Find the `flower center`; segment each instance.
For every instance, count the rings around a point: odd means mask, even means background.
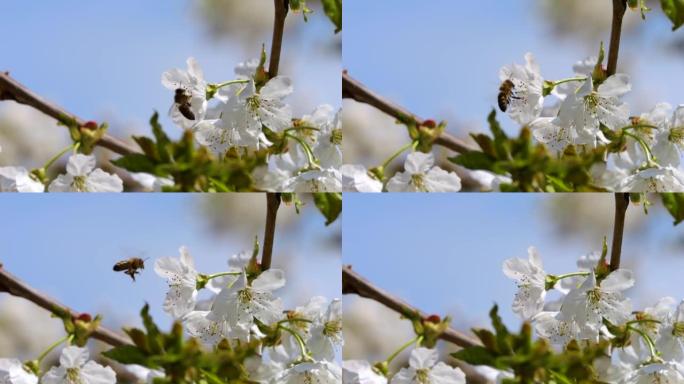
[[[87,192],[86,185],[86,176],[74,176],[73,182],[72,183],[72,187],[76,189],[76,191],[81,192]]]
[[[678,337],[684,337],[684,322],[677,322],[673,323],[673,328],[672,332],[673,336]]]
[[[416,376],[415,378],[418,383],[423,384],[430,384],[429,371],[428,369],[420,369],[416,371]]]
[[[586,106],[593,110],[594,109],[598,106],[598,102],[599,102],[597,93],[596,92],[592,92],[584,98]]]
[[[323,334],[328,337],[335,337],[341,332],[342,328],[341,322],[339,320],[335,320],[333,321],[329,321],[324,324],[323,330]]]
[[[601,292],[599,288],[595,288],[587,292],[587,296],[590,303],[594,305],[598,304],[601,298]]]
[[[330,138],[330,142],[335,145],[341,145],[342,143],[342,130],[340,129],[334,129],[331,134]]]
[[[247,106],[251,109],[249,110],[256,111],[260,106],[260,100],[257,95],[249,96],[246,100]]]
[[[67,368],[66,373],[66,377],[67,383],[72,384],[82,384],[83,382],[80,377],[79,372],[79,368]]]
[[[427,192],[427,190],[424,179],[424,175],[421,173],[416,173],[418,174],[413,174],[411,177],[411,184],[415,186],[416,189],[423,192]]]
[[[684,127],[676,127],[671,129],[668,138],[669,141],[676,144],[683,145],[684,145]]]
[[[247,288],[244,289],[239,291],[237,295],[240,302],[240,303],[245,304],[250,303],[253,299],[253,293],[251,289]]]

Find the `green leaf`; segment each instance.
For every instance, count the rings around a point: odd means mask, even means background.
[[[661,6],[664,12],[673,24],[673,31],[679,28],[684,22],[684,0],[661,0]]]
[[[104,352],[102,354],[107,357],[120,363],[125,364],[136,364],[144,366],[148,364],[147,358],[143,352],[135,346],[129,345],[123,345]]]
[[[162,126],[158,121],[159,114],[156,110],[150,120],[150,124],[157,143],[157,147],[158,151],[160,157],[163,162],[168,162],[170,159],[169,149],[172,143],[170,139],[163,130]]]
[[[683,221],[684,221],[684,193],[662,193],[661,195],[663,204],[674,219],[674,225],[677,225]]]
[[[125,169],[131,172],[143,172],[153,174],[155,173],[155,164],[144,154],[135,153],[133,154],[126,155],[111,161],[111,163],[117,166]]]
[[[336,27],[335,32],[336,34],[342,30],[342,0],[321,0],[325,13],[335,26]]]
[[[495,366],[495,357],[487,348],[480,346],[473,346],[471,347],[465,348],[451,354],[451,356],[457,359],[473,365],[482,365]]]
[[[494,161],[491,157],[486,154],[482,152],[474,151],[470,151],[472,152],[467,152],[460,155],[448,158],[451,162],[469,169],[478,170],[493,170],[494,165]]]
[[[342,210],[342,193],[314,193],[314,201],[316,206],[326,219],[326,225],[329,225],[335,221],[338,217]]]

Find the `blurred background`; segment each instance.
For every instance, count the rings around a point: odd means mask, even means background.
[[[168,287],[165,281],[154,273],[154,261],[161,257],[179,257],[178,247],[187,246],[200,273],[214,273],[226,270],[228,257],[242,251],[251,252],[254,236],[258,235],[262,244],[265,219],[265,194],[243,194],[204,195],[137,194],[123,195],[106,194],[7,195],[0,199],[0,210],[3,216],[1,262],[5,269],[33,287],[77,311],[104,315],[104,326],[120,331],[121,326],[141,326],[139,311],[147,301],[150,305],[152,314],[162,329],[168,330],[172,320],[161,308]],[[293,206],[281,205],[278,216],[272,267],[285,270],[287,285],[276,293],[283,299],[287,309],[302,305],[314,295],[323,295],[330,299],[340,296],[341,226],[340,221],[325,227],[325,220],[307,196],[302,196],[306,204],[297,215]],[[0,292],[0,357],[34,358],[49,345],[64,335],[62,323],[30,302]],[[148,258],[146,267],[134,283],[126,274],[111,271],[114,263],[132,257]]]
[[[597,55],[600,41],[608,44],[612,14],[612,0],[489,0],[467,1],[433,0],[419,4],[408,0],[380,0],[372,1],[348,0],[345,4],[343,66],[354,77],[375,91],[404,106],[422,118],[449,121],[448,132],[466,139],[469,132],[487,131],[486,116],[495,106],[500,83],[498,75],[500,67],[514,63],[524,63],[524,53],[532,52],[540,65],[543,77],[554,80],[573,76],[572,65],[578,60]],[[618,70],[631,75],[633,90],[626,98],[635,116],[649,110],[658,102],[668,102],[673,105],[684,103],[684,78],[681,74],[684,57],[684,29],[673,32],[657,1],[650,0],[646,3],[653,9],[643,22],[638,11],[627,11],[624,23]],[[405,128],[396,124],[393,119],[370,107],[344,99],[345,162],[377,166],[409,139]],[[520,126],[500,113],[499,118],[508,133],[518,132]],[[402,161],[395,161],[395,167],[401,167]]]
[[[581,256],[600,249],[605,235],[610,245],[613,227],[614,203],[613,194],[432,194],[428,195],[410,194],[345,194],[345,214],[343,228],[343,262],[378,286],[430,314],[451,315],[453,327],[469,334],[472,327],[492,327],[487,314],[495,302],[506,325],[517,331],[522,321],[510,309],[516,290],[516,284],[502,273],[502,263],[509,258],[527,258],[528,246],[537,247],[547,273],[559,274],[576,271],[576,261]],[[645,215],[642,205],[632,205],[628,208],[621,266],[634,271],[636,283],[627,293],[636,309],[652,306],[660,297],[671,296],[678,301],[684,299],[684,287],[681,283],[681,273],[684,268],[684,226],[673,227],[673,220],[660,204],[654,204]],[[413,336],[410,323],[376,302],[353,295],[343,297],[345,342],[344,359],[382,360]],[[408,356],[405,352],[395,363],[404,364]]]
[[[113,135],[123,139],[132,135],[150,135],[148,121],[154,110],[160,111],[162,123],[171,137],[178,137],[181,131],[170,122],[167,112],[173,101],[173,93],[160,85],[161,73],[172,68],[186,68],[186,58],[194,56],[203,68],[207,82],[219,82],[234,79],[233,68],[237,63],[259,56],[262,44],[270,49],[274,10],[272,0],[169,0],[162,3],[131,0],[99,2],[37,0],[32,2],[0,1],[0,34],[12,37],[4,40],[0,68],[40,95],[87,120],[108,121]],[[340,107],[341,34],[334,35],[334,27],[316,1],[310,5],[313,10],[305,24],[301,14],[290,14],[286,21],[280,73],[292,77],[295,93],[288,99],[296,115],[308,113],[323,102]],[[12,102],[0,102],[0,166],[21,165],[28,168],[41,165],[69,143],[68,131],[54,121],[31,109]]]

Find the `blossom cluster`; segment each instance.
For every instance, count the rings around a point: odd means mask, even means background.
[[[229,150],[250,151],[273,147],[275,138],[286,141],[288,148],[285,152],[269,154],[267,166],[254,170],[258,188],[269,191],[290,192],[341,192],[341,179],[340,168],[342,160],[342,131],[339,111],[326,104],[319,106],[309,115],[294,120],[291,106],[284,101],[294,90],[291,79],[285,76],[268,77],[263,70],[264,57],[239,63],[235,68],[235,79],[218,84],[207,83],[198,62],[193,58],[187,59],[187,70],[173,69],[162,74],[162,85],[176,93],[169,113],[174,123],[181,128],[194,131],[197,142],[208,148],[221,159]]]
[[[341,302],[338,298],[329,302],[323,297],[317,296],[312,298],[304,305],[291,310],[285,310],[281,299],[273,293],[283,287],[286,282],[283,270],[271,269],[257,273],[252,269],[256,267],[254,259],[243,252],[229,258],[227,271],[210,275],[198,273],[188,249],[182,247],[179,258],[162,258],[157,260],[154,268],[156,273],[168,281],[169,289],[164,302],[164,310],[183,324],[188,333],[208,346],[214,346],[223,339],[233,343],[265,339],[264,329],[275,330],[281,334],[280,344],[264,346],[260,357],[253,357],[249,364],[250,379],[261,383],[274,384],[290,384],[308,382],[331,384],[340,382],[342,373],[336,359],[342,344]],[[198,300],[199,290],[205,288],[213,294],[208,300]],[[148,375],[158,375],[160,372],[150,371]]]
[[[629,106],[622,98],[631,90],[630,76],[622,73],[608,75],[602,65],[602,51],[600,58],[593,57],[577,62],[573,67],[573,77],[556,81],[544,79],[539,66],[530,52],[525,55],[525,65],[515,64],[503,67],[498,74],[502,83],[499,95],[499,107],[509,115],[514,121],[531,129],[536,139],[560,155],[570,146],[580,150],[612,145],[618,149],[609,151],[605,161],[594,165],[591,171],[595,185],[617,192],[684,192],[684,172],[681,167],[681,152],[684,147],[684,104],[673,109],[668,103],[658,103],[649,112],[631,116]]]
[[[677,305],[673,298],[663,298],[652,306],[635,312],[630,301],[624,294],[635,282],[631,271],[622,268],[611,271],[605,261],[605,254],[593,253],[581,257],[577,263],[578,271],[560,275],[553,275],[546,272],[536,249],[530,246],[527,259],[514,258],[505,261],[503,265],[504,274],[515,281],[518,287],[513,303],[513,311],[526,321],[531,321],[537,335],[562,348],[573,340],[587,342],[611,341],[613,345],[606,353],[606,357],[595,360],[594,367],[600,381],[621,384],[654,383],[684,383],[684,300]],[[546,295],[552,289],[560,294],[559,300],[547,300]],[[509,372],[501,372],[503,378]]]

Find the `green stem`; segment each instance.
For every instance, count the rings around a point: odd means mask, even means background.
[[[584,81],[588,78],[584,76],[577,76],[579,77],[575,77],[563,79],[553,82],[553,87],[565,83],[577,81]]]
[[[412,142],[405,145],[400,148],[383,162],[381,166],[383,170],[395,159],[404,152],[409,149],[413,147],[414,147],[414,143],[417,143],[417,140]]]
[[[623,134],[632,138],[639,143],[642,148],[646,154],[647,156],[647,164],[649,167],[658,165],[656,161],[657,160],[646,143],[639,137],[638,136],[626,131],[623,131]]]
[[[303,149],[307,157],[308,164],[311,169],[318,169],[320,168],[317,163],[313,154],[313,152],[309,145],[305,141],[298,137],[288,133],[285,133],[285,137],[291,138],[292,139],[299,143],[299,144]]]
[[[234,84],[240,84],[247,83],[251,80],[247,79],[235,79],[237,80],[226,81],[226,82],[214,85],[215,86],[217,90],[223,87]]]
[[[69,342],[73,339],[73,335],[67,335],[49,346],[38,356],[37,360],[40,365],[40,363],[45,357],[57,347],[60,345],[65,342]]]
[[[284,132],[297,131],[305,130],[320,131],[320,128],[308,126],[298,126],[296,127],[291,127],[284,130]]]
[[[56,161],[73,148],[76,148],[77,143],[70,145],[51,158],[43,165],[42,169],[46,170]]]
[[[303,322],[306,323],[313,323],[313,321],[308,319],[300,318],[294,318],[290,319],[284,319],[278,322],[279,326],[280,324],[289,323]]]
[[[282,324],[278,324],[278,328],[279,328],[291,334],[296,340],[301,350],[301,354],[303,361],[313,361],[313,360],[309,353],[307,349],[304,341],[302,337],[295,331],[288,327],[283,326]]]
[[[560,280],[566,278],[577,276],[587,276],[591,273],[590,272],[582,271],[577,271],[579,272],[574,272],[555,276],[557,280]]]
[[[412,339],[403,345],[401,346],[388,357],[384,362],[388,365],[403,351],[410,346],[414,344],[418,344],[422,341],[423,337],[424,336],[417,336],[416,338]]]
[[[241,272],[219,272],[221,273],[216,273],[211,275],[207,275],[206,278],[208,280],[224,276],[233,275],[240,275],[243,273]]]
[[[653,341],[650,336],[640,329],[629,326],[627,328],[635,332],[641,336],[647,344],[651,358],[650,362],[658,362],[662,360],[659,357]]]
[[[652,323],[661,324],[662,322],[658,320],[654,319],[637,319],[626,322],[626,325],[629,326],[633,324],[650,323]]]
[[[654,125],[648,124],[633,124],[635,125],[631,125],[620,128],[620,130],[624,130],[642,128],[649,128],[656,129],[659,127]]]

